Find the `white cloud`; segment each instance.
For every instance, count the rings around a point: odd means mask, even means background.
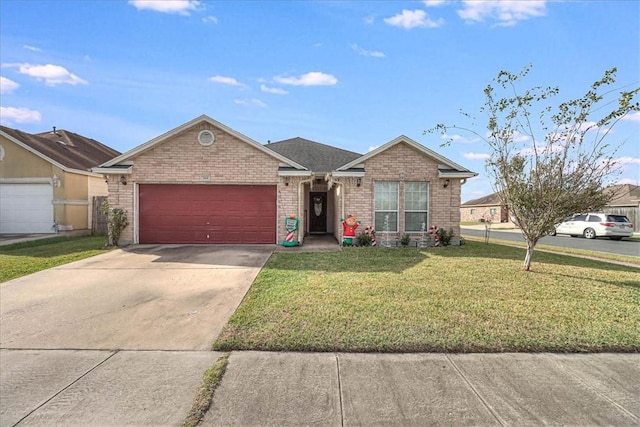
[[[47,86],[55,86],[61,84],[65,84],[76,85],[80,84],[87,85],[87,81],[70,72],[65,68],[61,66],[49,64],[43,65],[34,65],[26,63],[21,64],[3,64],[3,67],[8,67],[17,68],[20,73],[26,75],[33,77],[39,80],[44,81]]]
[[[3,94],[8,94],[12,92],[18,88],[19,84],[9,79],[2,76],[0,76],[0,93]]]
[[[480,141],[480,138],[476,137],[469,138],[459,134],[455,134],[451,135],[447,134],[444,134],[440,137],[443,139],[449,141],[449,140],[454,143],[460,143],[467,144],[476,142]]]
[[[208,80],[212,82],[217,83],[233,86],[240,87],[244,87],[246,86],[235,79],[236,78],[217,75],[209,78]]]
[[[211,15],[203,18],[202,17],[202,22],[206,23],[210,23],[217,24],[218,22],[218,21],[217,17]]]
[[[363,19],[363,21],[364,23],[370,25],[375,23],[375,16],[371,15],[368,16]]]
[[[368,152],[369,152],[373,151],[379,147],[380,146],[369,146],[368,148]]]
[[[623,120],[633,121],[636,122],[640,122],[640,111],[635,111],[627,114],[623,117]]]
[[[129,3],[139,10],[150,10],[163,13],[173,13],[183,15],[189,15],[191,11],[197,10],[200,5],[200,0],[129,0]]]
[[[23,48],[32,51],[36,52],[40,52],[43,51],[39,48],[32,46],[28,45],[24,45]]]
[[[448,2],[446,1],[448,0],[424,0],[423,2],[426,7],[435,7],[440,6]]]
[[[258,99],[254,98],[250,99],[235,99],[234,102],[236,105],[247,106],[266,107],[266,104],[262,101]]]
[[[261,84],[260,87],[261,91],[274,94],[283,95],[289,93],[285,90],[280,88],[273,87],[269,87],[264,84]]]
[[[476,160],[485,160],[490,158],[490,155],[485,153],[477,153],[469,152],[463,154],[463,157],[467,159]]]
[[[442,26],[445,22],[443,18],[439,18],[438,20],[433,20],[422,10],[416,10],[412,11],[404,9],[400,14],[384,19],[385,23],[389,25],[403,28],[408,30],[416,27],[435,28]]]
[[[17,108],[13,107],[0,107],[0,123],[6,126],[10,125],[14,123],[32,123],[41,121],[41,116],[40,112],[26,108],[21,107]]]
[[[497,21],[497,26],[513,26],[519,21],[525,20],[534,17],[544,16],[546,13],[546,0],[529,0],[525,1],[517,0],[463,0],[464,7],[457,11],[460,18],[468,22],[483,22],[487,20]]]
[[[640,185],[640,181],[629,178],[624,178],[617,181],[616,184],[621,185],[627,184],[636,185]]]
[[[616,164],[621,165],[629,165],[636,164],[640,165],[640,158],[631,157],[629,156],[624,156],[626,157],[622,157],[614,159],[613,160]]]
[[[360,55],[380,58],[384,58],[385,54],[384,53],[380,51],[376,51],[366,50],[358,46],[358,45],[354,43],[349,45],[352,50],[353,50]]]
[[[310,72],[297,77],[287,77],[277,76],[273,78],[278,83],[296,86],[329,86],[337,84],[337,78],[333,75],[320,72]]]

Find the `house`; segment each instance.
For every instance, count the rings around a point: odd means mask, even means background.
[[[627,216],[634,226],[634,232],[640,232],[640,186],[629,184],[622,184],[609,186],[605,190],[610,199],[603,212],[607,213],[623,215]]]
[[[349,214],[355,215],[362,226],[375,226],[379,233],[385,233],[394,239],[405,233],[421,233],[422,224],[450,228],[459,236],[460,189],[465,180],[477,175],[403,135],[364,155],[300,138],[295,138],[263,145],[207,116],[203,115],[102,164],[93,171],[104,175],[109,187],[109,204],[128,211],[130,225],[123,230],[121,243],[223,243],[272,244],[283,241],[288,232],[284,221],[293,214],[299,222],[294,241],[303,243],[305,235],[316,233],[330,234],[341,240],[343,231],[342,221]]]
[[[58,231],[89,231],[91,227],[92,201],[93,196],[107,196],[107,186],[102,175],[94,173],[89,170],[121,153],[94,140],[66,130],[57,130],[36,134],[31,134],[0,125],[0,233],[54,233]]]
[[[510,217],[508,207],[502,204],[497,193],[494,193],[487,196],[467,201],[461,205],[460,212],[461,221],[470,222],[474,221],[481,222],[487,221],[494,222],[508,222]]]

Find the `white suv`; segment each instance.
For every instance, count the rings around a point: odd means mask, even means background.
[[[567,217],[561,223],[556,225],[554,230],[550,235],[561,234],[567,234],[576,237],[582,235],[588,239],[593,239],[597,237],[608,237],[612,240],[620,240],[624,237],[631,237],[633,234],[633,225],[626,216],[622,215],[599,213],[589,213],[585,214],[577,214]]]

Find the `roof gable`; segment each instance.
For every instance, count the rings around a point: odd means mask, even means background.
[[[439,170],[441,174],[453,177],[466,178],[476,176],[478,174],[463,167],[441,155],[427,148],[408,137],[401,135],[376,149],[350,162],[343,165],[336,170],[341,171],[345,171],[355,167],[369,159],[399,144],[405,144],[420,152],[426,156],[430,157],[439,163]]]
[[[330,172],[347,163],[361,157],[361,154],[298,137],[289,139],[268,144],[264,146],[304,166],[314,172]]]
[[[640,186],[629,184],[622,184],[618,185],[613,185],[607,188],[603,191],[611,198],[606,206],[636,206],[640,201]]]
[[[63,169],[72,169],[82,171],[89,171],[96,166],[119,155],[119,152],[95,140],[69,131],[59,130],[37,134],[30,134],[16,129],[0,126],[0,131],[3,136],[47,161]]]
[[[255,148],[264,153],[275,158],[291,167],[304,170],[305,167],[286,157],[272,150],[267,149],[263,145],[248,137],[240,133],[205,115],[202,115],[196,118],[128,151],[123,154],[100,165],[100,168],[108,168],[131,160],[135,157],[163,143],[179,133],[196,125],[204,122],[218,128]]]

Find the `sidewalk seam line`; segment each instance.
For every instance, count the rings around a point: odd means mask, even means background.
[[[634,420],[638,420],[639,418],[637,415],[631,412],[621,405],[596,388],[591,386],[578,375],[577,375],[572,367],[567,365],[554,354],[550,355],[555,359],[555,363],[560,366],[563,370],[573,377],[581,384],[588,389],[592,391],[597,395],[607,401],[614,406],[618,408],[623,412],[628,415]]]
[[[344,427],[344,410],[342,396],[341,378],[340,367],[339,356],[336,352],[335,356],[336,360],[337,372],[338,388],[339,398],[340,408],[341,422],[341,426]]]
[[[467,384],[473,392],[482,403],[487,409],[491,413],[501,426],[507,426],[508,424],[504,422],[501,418],[486,401],[460,368],[458,366],[451,358],[449,354],[445,354],[447,359],[461,377]]]
[[[28,413],[15,423],[13,426],[14,427],[18,425],[31,415],[62,393],[99,367],[119,352],[119,350],[116,350],[110,355],[95,365],[83,374],[64,387],[42,403]]]

